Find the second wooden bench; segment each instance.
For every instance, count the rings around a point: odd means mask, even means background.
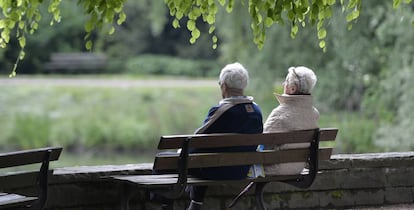
[[[255,183],[256,187],[255,192],[258,209],[265,209],[265,205],[263,201],[263,192],[265,185],[271,182],[283,182],[301,188],[307,188],[312,184],[318,171],[318,160],[329,160],[333,147],[319,147],[319,142],[324,141],[334,141],[339,130],[335,128],[321,128],[321,129],[274,133],[252,134],[205,134],[162,136],[159,143],[158,148],[161,151],[174,151],[181,149],[180,153],[165,155],[157,155],[154,162],[153,169],[159,171],[177,171],[174,173],[151,175],[125,175],[111,176],[110,180],[123,183],[128,187],[134,187],[145,188],[152,192],[171,199],[178,199],[183,193],[186,187],[192,185],[209,185],[244,184]],[[307,167],[301,174],[289,175],[280,175],[252,178],[248,178],[241,180],[216,180],[204,179],[188,175],[188,169],[194,168],[215,167],[261,164],[269,164],[292,163],[294,162],[307,162]],[[291,143],[311,143],[309,148],[298,149],[274,150],[242,152],[222,152],[200,153],[189,153],[189,150],[195,148],[217,148],[264,145],[273,145],[288,144]],[[129,209],[129,204],[130,195],[124,194],[122,202],[123,209]],[[229,207],[234,206],[234,202],[229,205]]]

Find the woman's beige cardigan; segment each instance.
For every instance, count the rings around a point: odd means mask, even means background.
[[[285,95],[276,95],[277,100],[279,101],[280,105],[274,109],[268,117],[264,125],[264,133],[298,130],[314,129],[318,128],[319,112],[313,105],[312,95]],[[264,167],[266,175],[287,175],[300,173],[305,168],[305,163],[284,163],[286,164],[265,165]],[[279,145],[265,145],[265,149],[269,149],[269,147],[280,150],[287,148],[305,148],[310,146],[310,143],[300,143]]]

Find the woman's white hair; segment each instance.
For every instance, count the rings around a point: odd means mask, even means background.
[[[244,90],[247,87],[249,79],[248,71],[243,67],[244,66],[237,62],[236,63],[228,64],[222,69],[219,78],[219,82],[224,84],[229,88]]]
[[[288,85],[296,85],[298,94],[310,94],[316,84],[317,80],[317,78],[315,74],[312,70],[308,68],[303,66],[298,66],[300,67],[290,67],[288,70],[288,74],[286,78],[286,81]]]

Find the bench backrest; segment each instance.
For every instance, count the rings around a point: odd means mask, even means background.
[[[318,130],[307,130],[286,132],[274,133],[252,134],[204,134],[184,135],[162,136],[158,146],[159,150],[173,150],[181,149],[188,141],[188,148],[217,148],[243,146],[254,146],[263,144],[268,145],[276,145],[291,143],[308,143],[313,141],[317,138],[317,145],[321,141],[334,141],[339,130],[335,128],[323,128]],[[193,168],[227,166],[241,165],[262,164],[270,164],[296,162],[307,162],[311,153],[309,148],[300,148],[302,149],[271,150],[259,152],[230,152],[192,153],[188,155],[187,162],[187,168]],[[175,170],[179,168],[180,155],[172,153],[167,155],[161,153],[155,157],[154,170]],[[318,160],[324,160],[329,159],[332,152],[332,147],[318,148]]]
[[[43,162],[46,154],[50,151],[49,160],[49,161],[53,161],[58,160],[59,157],[62,150],[62,148],[58,147],[49,147],[45,148],[36,149],[17,151],[4,153],[0,153],[0,168],[5,168],[18,166],[34,164]]]

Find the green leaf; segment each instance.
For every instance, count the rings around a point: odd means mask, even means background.
[[[1,37],[4,41],[5,43],[9,43],[10,39],[10,34],[9,36],[10,31],[3,30],[1,33]]]
[[[393,7],[394,9],[398,8],[401,2],[401,0],[393,0]]]
[[[26,45],[26,38],[24,37],[20,37],[18,38],[19,42],[19,46],[22,48],[24,48]]]
[[[16,62],[13,66],[13,68],[11,74],[9,74],[10,79],[11,77],[15,77],[16,76],[17,64]]]
[[[336,2],[336,0],[328,0],[327,3],[330,7],[331,6],[335,4]]]
[[[194,20],[189,19],[187,22],[187,29],[191,31],[194,31],[192,30],[196,29],[196,24]]]
[[[115,27],[111,26],[110,30],[108,32],[109,36],[110,35],[114,34],[115,30]]]
[[[92,20],[88,20],[85,24],[84,26],[85,30],[86,33],[87,31],[87,33],[92,31],[94,29],[95,25],[93,21]]]
[[[180,27],[179,20],[178,19],[174,19],[172,24],[174,28],[179,28]]]
[[[20,21],[18,24],[19,29],[24,29],[25,25],[25,22],[24,21]]]
[[[206,18],[207,23],[211,25],[214,24],[215,20],[215,16],[212,15],[208,15]]]
[[[350,9],[356,7],[357,3],[358,0],[349,0],[347,8]]]
[[[325,39],[326,37],[327,32],[326,29],[323,28],[319,30],[318,33],[318,39]]]
[[[293,20],[295,16],[294,12],[291,10],[290,10],[287,15],[289,19],[289,20]]]
[[[125,22],[126,18],[126,14],[123,12],[122,11],[119,15],[119,17],[117,21],[117,24],[120,25],[124,22]]]
[[[358,18],[359,16],[359,10],[355,10],[353,11],[346,16],[347,23],[348,22],[350,22]]]
[[[211,37],[213,38],[212,39],[213,43],[217,43],[218,39],[216,35],[215,35]]]
[[[87,50],[91,50],[93,45],[93,44],[91,40],[88,40],[85,45],[85,46]]]
[[[232,12],[232,11],[234,7],[234,0],[229,0],[229,2],[226,8],[226,10],[228,13]]]
[[[319,47],[323,49],[326,48],[326,42],[323,40],[322,39],[319,43]]]
[[[211,25],[213,26],[210,26],[209,30],[209,34],[213,33],[215,30],[215,26]]]
[[[19,60],[23,60],[26,54],[25,54],[24,50],[20,50],[22,51],[19,53]],[[24,48],[23,46],[22,49]]]
[[[178,10],[176,13],[175,18],[176,16],[176,19],[180,20],[183,16],[184,15],[182,11]]]
[[[201,33],[200,32],[197,28],[195,29],[191,32],[192,37],[196,39],[198,39],[199,38]]]
[[[265,22],[264,22],[266,27],[270,27],[273,23],[273,19],[269,17],[267,17],[265,18]]]
[[[291,37],[292,39],[295,38],[297,33],[299,29],[297,25],[295,23],[293,26],[292,24],[291,33]]]
[[[6,24],[4,19],[0,19],[0,29],[1,29],[5,28],[7,24]]]

